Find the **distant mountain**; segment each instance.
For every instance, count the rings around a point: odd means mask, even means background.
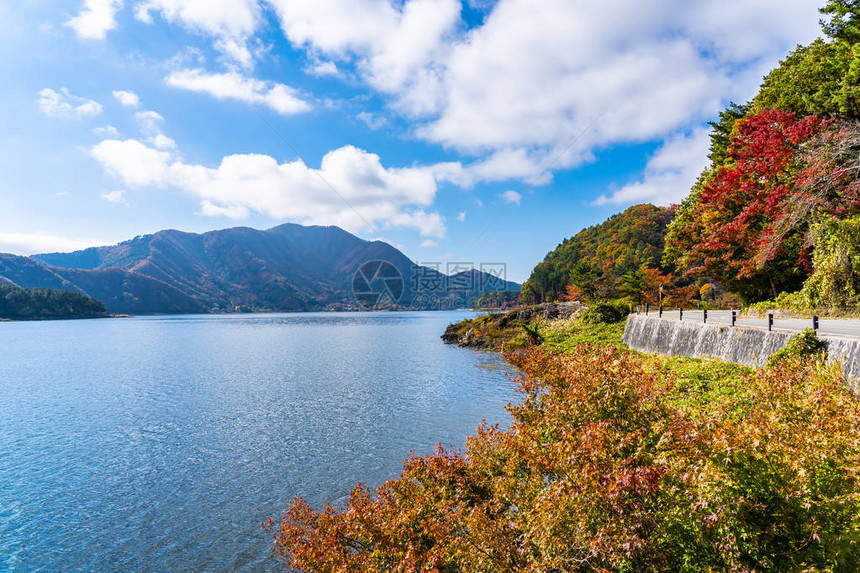
[[[0,254],[0,281],[23,287],[62,288],[86,294],[103,302],[111,312],[138,313],[183,313],[233,311],[283,311],[360,308],[362,304],[395,308],[446,308],[467,306],[483,293],[495,291],[518,291],[520,286],[494,274],[471,269],[448,277],[432,268],[420,267],[394,247],[382,241],[365,241],[337,227],[307,226],[287,224],[264,231],[241,227],[198,234],[169,230],[134,238],[114,246],[93,248],[69,253],[55,253],[21,257]]]
[[[30,258],[0,253],[0,282],[24,288],[47,288],[70,291],[90,296],[105,305],[109,312],[135,314],[160,313],[168,314],[205,312],[206,308],[194,299],[166,283],[138,274],[115,268],[100,270],[83,270],[45,266]]]

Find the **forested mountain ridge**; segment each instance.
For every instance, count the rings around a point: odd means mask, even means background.
[[[146,276],[115,268],[99,270],[85,270],[53,267],[42,264],[32,258],[0,253],[0,282],[24,288],[45,288],[69,291],[89,296],[101,302],[113,313],[141,314],[152,313],[167,314],[204,312],[204,308],[196,301],[170,285]]]
[[[337,227],[307,226],[286,224],[266,230],[238,227],[199,234],[167,230],[139,237],[111,246],[92,248],[76,252],[35,255],[29,258],[0,254],[0,281],[20,286],[62,288],[90,295],[104,302],[111,312],[138,313],[180,313],[242,311],[296,311],[359,307],[353,292],[353,278],[361,266],[372,261],[385,261],[396,269],[402,280],[402,292],[398,289],[393,306],[404,308],[416,305],[429,309],[465,306],[485,292],[519,290],[518,284],[478,271],[460,273],[449,278],[433,269],[418,266],[396,248],[385,242],[363,240]],[[435,285],[432,290],[422,289],[422,284]]]
[[[523,285],[523,295],[526,300],[545,301],[567,296],[578,298],[616,298],[630,294],[631,280],[640,280],[637,275],[643,267],[659,268],[663,257],[664,243],[667,227],[674,216],[674,209],[654,206],[649,204],[635,205],[597,225],[592,226],[563,241],[538,264],[527,281]]]

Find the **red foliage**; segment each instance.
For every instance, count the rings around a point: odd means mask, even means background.
[[[737,122],[737,135],[732,137],[724,165],[704,184],[670,240],[675,249],[685,254],[688,274],[713,276],[749,300],[797,288],[811,270],[812,244],[809,233],[811,225],[822,217],[842,218],[854,214],[860,206],[860,127],[855,123],[810,116],[799,119],[793,114],[775,110],[766,110]]]
[[[798,148],[829,126],[829,122],[814,115],[798,120],[793,114],[775,110],[766,110],[742,121],[728,151],[728,166],[721,168],[715,177],[702,188],[699,203],[700,216],[694,220],[702,240],[691,245],[691,258],[702,260],[705,271],[719,269],[718,275],[728,275],[735,280],[749,277],[776,257],[786,255],[794,259],[792,263],[808,266],[808,252],[795,248],[782,242],[774,244],[780,220],[791,214],[786,211],[787,199],[798,190],[794,178],[797,170],[796,157]]]

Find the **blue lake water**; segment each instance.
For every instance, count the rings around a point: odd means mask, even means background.
[[[460,446],[483,417],[490,423],[510,423],[503,406],[516,398],[509,370],[498,355],[445,346],[439,338],[446,325],[469,314],[453,312],[408,313],[338,313],[150,317],[73,321],[0,323],[0,571],[267,571],[284,569],[268,552],[272,537],[259,529],[263,519],[279,516],[295,494],[311,502],[342,501],[358,480],[374,486],[397,475],[408,453],[431,453],[436,442]]]

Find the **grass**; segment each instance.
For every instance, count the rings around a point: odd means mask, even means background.
[[[648,354],[628,349],[622,340],[625,322],[609,324],[603,323],[589,323],[573,318],[568,320],[541,323],[539,329],[544,338],[542,348],[566,354],[572,353],[575,348],[584,345],[599,347],[614,346],[624,349],[641,357],[670,385],[668,399],[671,405],[696,417],[707,416],[719,410],[733,409],[737,416],[743,416],[753,404],[747,398],[749,390],[746,378],[755,371],[743,365],[705,358],[694,358]],[[520,348],[528,345],[528,339],[518,336],[516,340],[508,344],[508,348]]]
[[[545,339],[543,346],[548,349],[563,352],[570,352],[574,347],[586,344],[593,344],[599,346],[615,346],[626,348],[622,340],[624,328],[624,321],[612,324],[600,323],[587,323],[574,318],[569,320],[558,321],[544,325],[541,331]]]
[[[706,417],[716,412],[729,410],[739,417],[744,416],[752,406],[747,377],[754,373],[754,369],[735,363],[728,363],[713,359],[648,354],[629,349],[622,341],[625,321],[614,323],[590,323],[575,317],[566,320],[548,321],[542,320],[534,323],[543,339],[541,348],[569,355],[578,347],[588,345],[598,348],[612,346],[621,348],[641,357],[666,384],[668,392],[667,399],[672,406],[697,418]],[[472,319],[467,319],[458,325],[458,332],[462,334],[471,329],[485,340],[498,345],[504,344],[507,350],[518,350],[530,346],[528,335],[521,325],[514,323],[502,328],[498,325],[498,316],[487,315]]]

